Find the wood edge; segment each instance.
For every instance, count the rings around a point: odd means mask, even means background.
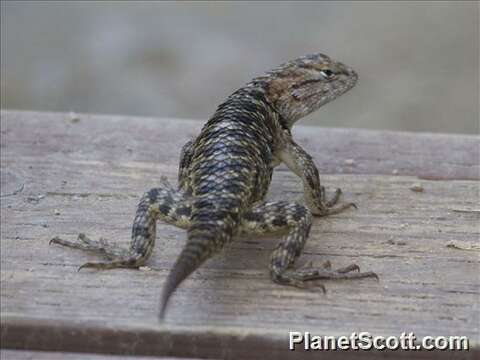
[[[187,327],[165,325],[151,326],[116,324],[103,324],[92,321],[71,321],[48,319],[28,319],[18,316],[2,315],[0,340],[1,348],[20,350],[51,351],[123,355],[216,358],[232,359],[257,357],[262,354],[281,359],[306,358],[311,353],[320,355],[326,359],[356,359],[360,358],[371,359],[380,358],[399,359],[476,359],[480,354],[479,343],[470,338],[470,349],[466,351],[353,351],[335,351],[321,352],[300,350],[292,351],[288,349],[288,334],[281,336],[277,334],[262,334],[258,331],[233,329],[197,327]]]

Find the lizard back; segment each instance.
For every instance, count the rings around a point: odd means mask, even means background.
[[[275,114],[270,108],[261,89],[247,86],[238,90],[219,106],[214,114],[204,126],[194,142],[195,150],[186,173],[186,188],[192,199],[191,224],[188,230],[187,242],[168,277],[162,296],[161,315],[166,306],[169,297],[182,281],[214,253],[219,251],[226,243],[230,242],[236,231],[243,214],[256,202],[264,198],[271,181],[277,132],[281,126]]]

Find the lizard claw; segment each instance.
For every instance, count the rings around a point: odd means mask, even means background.
[[[89,262],[88,262],[86,263],[85,263],[79,267],[78,266],[77,272],[80,272],[81,269],[88,268],[93,268],[97,267],[95,265],[97,264]]]
[[[59,240],[62,240],[57,236],[55,237],[51,239],[50,238],[49,245],[50,245],[58,243]]]

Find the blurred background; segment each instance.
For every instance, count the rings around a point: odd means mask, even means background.
[[[360,75],[358,87],[301,122],[310,125],[479,134],[479,2],[406,2],[360,2],[145,2],[1,1],[1,108],[186,118],[205,120],[228,95],[253,77],[283,62],[310,52],[323,52],[353,67]]]

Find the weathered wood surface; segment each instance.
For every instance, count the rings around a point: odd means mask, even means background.
[[[279,237],[239,239],[186,280],[173,296],[165,322],[158,324],[156,318],[160,289],[185,239],[185,232],[163,223],[158,224],[156,249],[149,264],[153,271],[118,269],[100,272],[76,270],[84,261],[98,259],[93,255],[47,244],[55,234],[72,239],[81,231],[95,238],[101,236],[127,246],[136,203],[143,192],[156,185],[160,175],[166,175],[174,184],[181,145],[199,131],[201,122],[176,120],[4,111],[1,115],[1,333],[2,347],[14,349],[142,355],[233,358],[274,356],[281,358],[320,356],[327,358],[363,357],[420,358],[473,358],[479,355],[479,295],[480,291],[479,226],[479,136],[415,134],[345,129],[299,127],[294,131],[297,141],[311,152],[319,166],[324,185],[343,188],[345,198],[358,204],[358,210],[315,220],[302,263],[312,259],[317,265],[329,259],[335,266],[343,266],[353,262],[380,275],[380,282],[373,280],[325,282],[327,294],[279,286],[270,281],[267,268],[269,256]],[[467,353],[393,352],[323,352],[288,352],[288,331],[307,331],[320,335],[349,335],[353,332],[367,331],[375,335],[399,335],[403,332],[414,332],[416,336],[467,335],[473,350]],[[269,197],[273,199],[299,199],[302,193],[300,181],[283,167],[276,171]],[[416,193],[409,188],[419,182],[425,191]]]

